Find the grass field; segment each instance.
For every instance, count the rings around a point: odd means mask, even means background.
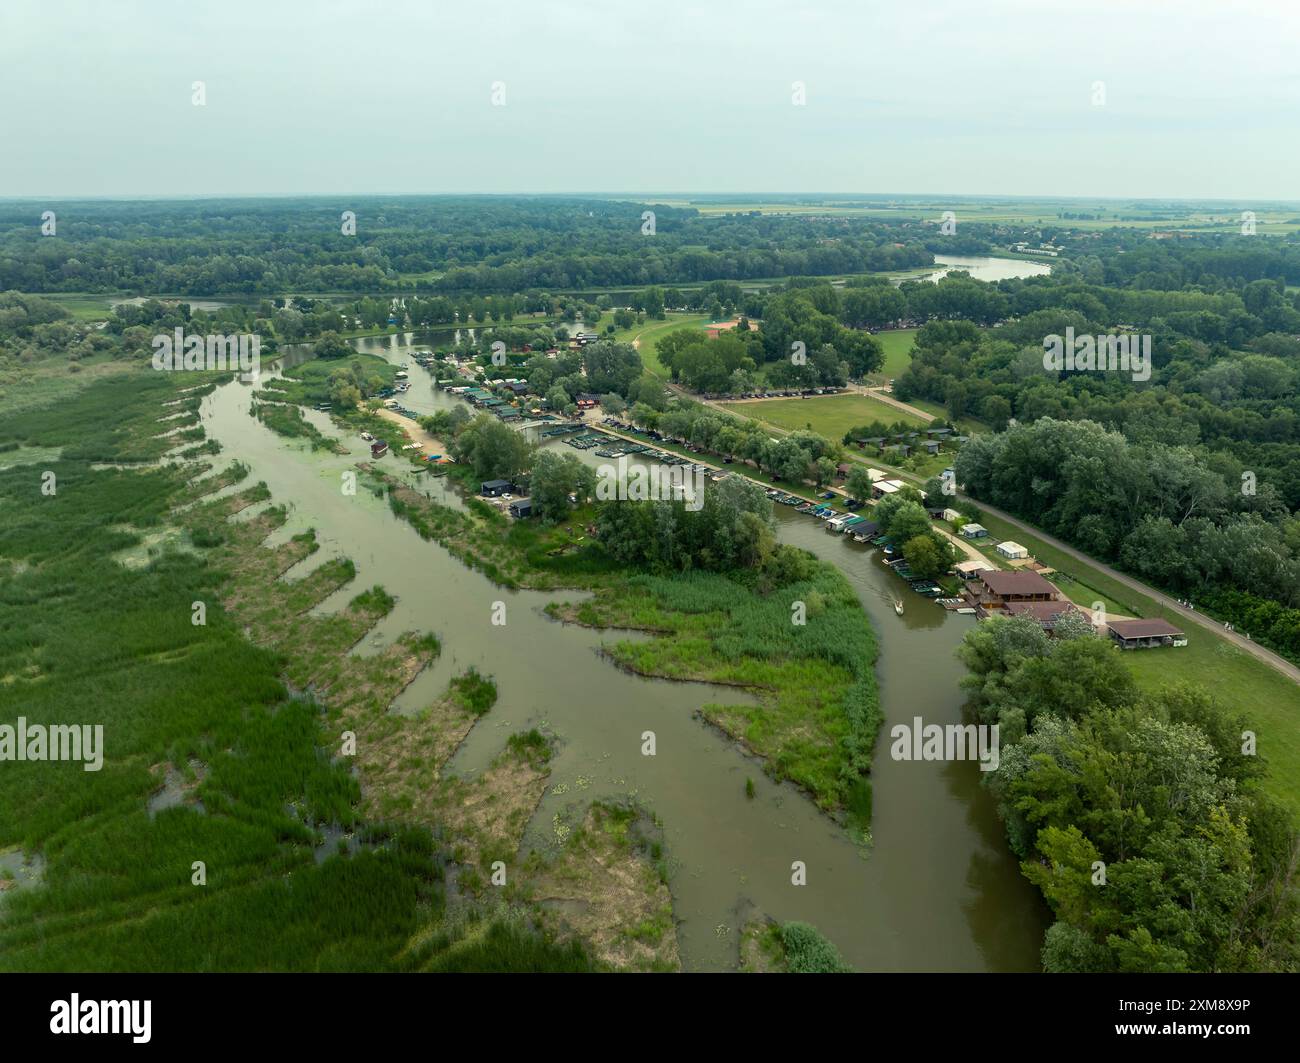
[[[881,344],[884,352],[884,360],[880,371],[872,376],[881,376],[891,379],[899,375],[910,365],[912,348],[918,329],[888,330],[874,335]]]
[[[902,422],[919,427],[925,424],[921,419],[866,395],[851,394],[826,397],[736,402],[723,404],[732,412],[776,425],[789,430],[810,429],[838,442],[850,429],[878,420],[885,423]]]
[[[638,341],[638,349],[647,372],[666,380],[669,375],[668,370],[659,362],[656,351],[657,341],[670,332],[683,327],[702,327],[711,321],[707,315],[682,314],[669,314],[666,321],[648,320],[629,329],[617,330],[612,338],[618,342],[631,343]]]
[[[118,297],[102,294],[64,293],[53,293],[40,296],[57,303],[71,314],[74,319],[81,321],[96,321],[109,319],[112,311],[111,301]]]

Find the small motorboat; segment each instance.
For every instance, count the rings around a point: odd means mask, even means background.
[[[897,615],[903,615],[904,609],[904,603],[899,599],[894,599],[894,610]]]

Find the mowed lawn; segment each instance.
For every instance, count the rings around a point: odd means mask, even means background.
[[[849,430],[878,420],[888,424],[899,421],[920,427],[926,424],[917,417],[868,396],[859,393],[798,399],[760,400],[726,403],[727,408],[740,415],[767,422],[792,431],[808,428],[838,442]]]
[[[1130,651],[1123,655],[1139,686],[1150,690],[1182,680],[1212,695],[1231,711],[1240,711],[1257,734],[1257,750],[1268,768],[1263,788],[1300,818],[1300,687],[1270,667],[1196,625],[1187,624],[1188,647]]]
[[[881,368],[875,375],[893,379],[910,366],[911,354],[918,329],[900,329],[886,331],[874,334],[874,338],[882,345],[884,358]]]
[[[670,373],[658,360],[656,349],[658,339],[679,328],[691,327],[702,328],[711,321],[707,315],[671,314],[663,321],[647,320],[644,324],[636,325],[629,329],[617,330],[613,336],[614,341],[629,343],[638,341],[637,348],[647,372],[666,380]]]

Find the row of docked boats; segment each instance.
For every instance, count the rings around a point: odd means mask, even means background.
[[[866,517],[852,513],[842,513],[827,505],[809,501],[776,489],[770,489],[765,492],[773,502],[793,507],[796,512],[806,514],[825,521],[827,531],[851,535],[858,542],[868,542],[875,533],[876,525]]]

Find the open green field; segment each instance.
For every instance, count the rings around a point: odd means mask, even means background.
[[[884,361],[878,374],[891,379],[899,375],[910,365],[912,349],[918,329],[912,328],[886,331],[875,334],[875,338],[881,343],[884,355]]]
[[[850,429],[878,420],[885,423],[902,422],[919,427],[925,424],[923,420],[861,393],[801,399],[760,400],[724,403],[727,409],[739,415],[767,422],[792,431],[808,428],[838,442]]]
[[[659,361],[656,352],[657,341],[670,332],[683,327],[702,327],[711,322],[707,315],[669,313],[667,320],[661,321],[648,320],[629,329],[617,330],[612,339],[619,342],[630,343],[637,342],[637,347],[647,372],[666,380],[670,373]]]
[[[104,294],[70,293],[50,293],[39,296],[56,303],[66,310],[78,321],[96,321],[109,319],[112,311],[111,302],[120,296]]]
[[[1300,816],[1300,686],[1245,652],[1197,626],[1189,626],[1187,647],[1125,652],[1123,657],[1140,686],[1150,689],[1181,680],[1216,697],[1225,705],[1243,712],[1258,735],[1258,750],[1269,768],[1263,784],[1265,790]]]

